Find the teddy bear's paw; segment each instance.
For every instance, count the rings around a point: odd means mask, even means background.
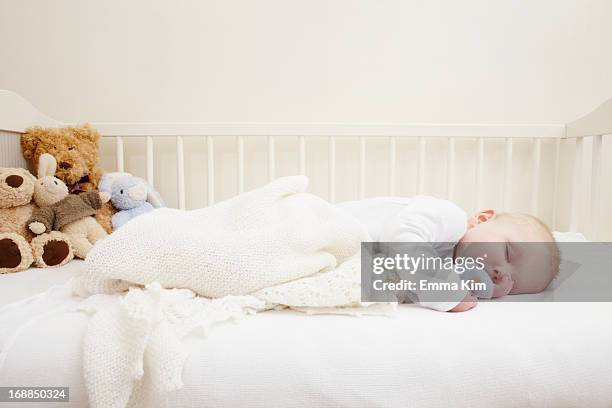
[[[70,246],[67,242],[63,241],[51,240],[46,243],[43,248],[42,258],[44,265],[40,262],[36,262],[42,267],[49,267],[60,266],[68,262],[71,258],[71,250]]]
[[[110,201],[111,198],[111,194],[107,192],[99,192],[101,202],[104,204]]]
[[[32,252],[28,243],[22,236],[14,233],[2,233],[0,236],[0,273],[10,273],[20,271],[28,268],[32,264],[33,260]]]
[[[102,208],[98,209],[96,212],[95,218],[108,234],[110,234],[113,232],[112,221],[112,215],[116,213],[117,211],[113,206],[111,202],[106,202],[108,203],[103,204]]]
[[[44,234],[33,239],[32,244],[35,262],[38,267],[48,268],[49,267],[58,267],[64,265],[74,258],[73,248],[68,238],[65,234],[55,231],[45,234]]]
[[[38,235],[44,233],[46,229],[45,225],[43,223],[39,222],[33,222],[29,224],[29,228],[33,233]]]

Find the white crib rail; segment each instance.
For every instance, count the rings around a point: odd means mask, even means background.
[[[397,141],[401,138],[416,138],[418,158],[416,177],[416,191],[423,194],[427,181],[426,167],[428,141],[432,138],[445,138],[447,144],[446,163],[446,197],[453,200],[456,171],[456,139],[469,138],[475,141],[476,147],[475,157],[476,163],[474,197],[474,208],[480,208],[483,204],[485,141],[495,139],[504,141],[503,176],[501,192],[502,211],[510,210],[509,200],[512,194],[514,141],[529,138],[532,144],[531,181],[529,204],[531,214],[538,214],[540,207],[540,181],[542,169],[542,140],[554,140],[551,226],[555,229],[558,211],[557,196],[559,189],[560,151],[561,140],[576,140],[570,225],[571,230],[589,231],[592,236],[596,235],[596,218],[600,212],[603,157],[603,135],[568,137],[564,126],[554,125],[541,126],[441,125],[389,125],[293,124],[184,124],[164,125],[165,129],[149,124],[96,124],[106,137],[116,138],[117,170],[124,171],[125,163],[123,143],[125,138],[145,136],[146,140],[147,179],[154,185],[154,138],[164,136],[176,137],[178,208],[186,209],[185,162],[184,137],[204,137],[207,145],[207,205],[215,204],[215,159],[214,138],[234,137],[237,160],[236,183],[239,194],[245,190],[245,138],[265,135],[267,150],[266,168],[268,181],[275,179],[277,162],[276,139],[284,137],[297,137],[297,171],[305,174],[307,159],[306,143],[309,137],[323,136],[327,138],[328,172],[328,199],[333,203],[336,199],[336,147],[338,137],[355,136],[358,142],[358,188],[357,199],[367,197],[366,170],[370,164],[366,139],[384,137],[388,146],[387,193],[393,196],[396,192],[397,156]],[[591,157],[586,168],[583,145],[585,138],[593,139]],[[588,170],[592,181],[589,192],[584,182]],[[587,202],[589,218],[583,214],[587,209]]]
[[[554,140],[552,200],[552,221],[556,221],[559,214],[560,171],[566,168],[565,159],[561,168],[561,150],[575,143],[570,216],[570,229],[585,231],[596,237],[598,218],[602,212],[602,192],[608,179],[603,173],[605,135],[612,134],[612,99],[581,119],[566,125],[406,124],[378,123],[93,123],[105,138],[114,138],[116,171],[127,171],[124,142],[131,137],[144,138],[146,157],[146,179],[155,186],[155,146],[157,137],[174,137],[176,144],[177,203],[179,208],[186,208],[188,193],[185,178],[185,138],[204,137],[207,147],[206,186],[208,206],[215,203],[215,184],[224,174],[215,174],[215,138],[234,137],[237,158],[236,184],[238,193],[245,191],[245,139],[254,136],[265,137],[267,145],[267,178],[271,181],[277,174],[277,139],[285,137],[297,138],[297,172],[307,174],[307,144],[311,137],[327,137],[328,171],[328,198],[334,202],[337,196],[337,142],[340,137],[355,137],[358,142],[358,152],[355,158],[358,168],[357,199],[368,195],[366,170],[380,168],[381,164],[371,160],[366,139],[385,138],[388,147],[387,194],[397,194],[396,178],[399,158],[398,140],[412,137],[417,143],[417,163],[414,184],[417,192],[424,192],[428,179],[426,169],[429,141],[436,137],[446,139],[446,196],[451,199],[456,195],[457,166],[457,143],[459,139],[470,138],[475,144],[474,208],[480,208],[484,202],[485,144],[490,139],[504,140],[503,175],[500,196],[504,209],[508,209],[515,173],[513,169],[514,141],[528,139],[532,140],[530,211],[537,214],[541,210],[540,177],[542,170],[542,145],[544,140]],[[58,126],[62,124],[42,114],[21,97],[13,92],[0,90],[0,166],[24,162],[7,156],[14,156],[19,151],[17,135],[29,126]]]
[[[237,136],[236,138],[237,162],[237,190],[239,194],[244,192],[244,140],[243,136]]]
[[[387,194],[392,195],[396,193],[397,143],[398,138],[417,138],[418,162],[415,182],[419,193],[424,193],[427,180],[426,168],[428,139],[433,138],[445,138],[447,143],[446,168],[446,197],[452,200],[454,193],[456,138],[467,138],[476,140],[475,208],[482,206],[485,141],[489,139],[500,139],[499,133],[504,134],[504,156],[502,196],[503,209],[507,210],[512,180],[513,140],[530,138],[533,144],[531,201],[530,208],[533,213],[537,213],[539,204],[539,183],[541,168],[541,145],[543,139],[555,141],[554,166],[555,170],[554,195],[558,188],[559,149],[560,141],[565,135],[564,126],[513,126],[509,127],[484,125],[361,125],[349,125],[329,124],[338,134],[330,134],[324,124],[317,125],[303,124],[304,128],[300,128],[295,124],[289,124],[289,130],[275,125],[258,124],[244,125],[228,124],[202,124],[198,127],[192,124],[176,124],[172,127],[167,124],[158,127],[150,124],[95,124],[106,137],[114,138],[116,145],[116,165],[118,171],[125,171],[125,160],[124,139],[132,137],[146,137],[146,178],[154,186],[154,138],[172,136],[176,139],[178,208],[186,208],[185,160],[184,137],[204,137],[207,145],[207,204],[215,203],[215,159],[214,138],[234,137],[237,160],[236,182],[238,193],[243,192],[245,187],[245,138],[266,133],[267,155],[267,180],[273,180],[276,175],[276,137],[297,137],[298,173],[306,173],[306,143],[308,137],[326,135],[328,147],[328,199],[333,202],[336,194],[336,138],[355,135],[358,141],[358,198],[365,198],[367,193],[366,172],[368,164],[367,138],[385,137],[388,147],[388,173]],[[579,183],[581,173],[577,171],[575,184]],[[577,138],[579,153],[582,138]],[[487,134],[493,129],[499,134]],[[593,172],[599,176],[599,170]]]
[[[328,177],[328,198],[331,203],[335,202],[335,196],[336,188],[335,184],[336,176],[336,139],[331,135],[328,139],[328,158],[329,162]]]
[[[147,135],[146,140],[146,178],[148,182],[151,186],[155,186],[154,173],[154,153],[153,138]]]
[[[575,142],[574,162],[572,188],[572,196],[570,219],[570,231],[586,231],[591,236],[598,236],[598,229],[599,219],[602,214],[602,198],[601,193],[605,180],[611,181],[603,175],[604,152],[603,145],[604,135],[595,135],[591,136],[581,136],[573,138]],[[589,153],[584,146],[588,141],[592,147]]]
[[[215,181],[214,158],[214,144],[212,136],[207,136],[207,176],[208,178],[207,189],[208,205],[211,205],[215,203],[214,188],[215,190]]]
[[[576,142],[575,153],[574,176],[572,192],[572,206],[570,227],[574,230],[584,229],[592,236],[597,237],[598,233],[599,218],[602,214],[602,191],[604,180],[610,181],[603,173],[604,154],[603,139],[605,135],[612,135],[612,98],[591,112],[579,119],[566,125],[566,137],[575,138]],[[590,157],[585,159],[584,143],[586,139],[590,139],[591,145]],[[582,225],[581,221],[586,219],[588,225]],[[583,181],[590,178],[590,186]],[[588,217],[584,217],[584,211],[588,211]],[[585,202],[589,204],[587,208]]]

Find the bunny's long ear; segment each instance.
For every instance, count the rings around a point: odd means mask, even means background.
[[[147,192],[147,201],[155,208],[160,208],[165,206],[165,205],[161,196],[158,192],[154,190],[152,186],[145,182],[145,184]]]
[[[56,159],[52,155],[45,153],[40,156],[39,161],[38,168],[37,173],[38,171],[38,178],[42,178],[48,176],[54,176],[56,171],[57,163]]]

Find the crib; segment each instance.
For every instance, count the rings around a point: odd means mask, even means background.
[[[484,208],[494,208],[501,211],[519,211],[537,215],[554,229],[582,232],[591,240],[612,240],[612,217],[605,213],[605,204],[612,195],[612,185],[606,175],[610,170],[606,158],[612,154],[609,136],[612,132],[612,98],[577,121],[565,124],[468,124],[396,123],[91,123],[102,133],[101,166],[109,171],[127,171],[145,178],[162,193],[169,206],[188,209],[210,205],[283,175],[306,174],[311,178],[310,190],[332,202],[359,199],[372,196],[429,194],[455,201],[468,212]],[[29,126],[60,126],[64,124],[43,114],[22,97],[12,91],[0,90],[0,167],[25,167],[19,144],[19,133]]]
[[[409,397],[412,405],[422,407],[457,405],[488,407],[506,405],[609,406],[612,372],[609,347],[612,331],[609,321],[611,302],[547,302],[548,294],[522,302],[483,302],[475,311],[453,316],[409,306],[399,308],[396,318],[349,318],[332,315],[305,315],[283,311],[258,314],[195,341],[183,374],[184,387],[168,396],[168,406],[405,406]],[[145,178],[161,192],[168,205],[186,210],[214,204],[280,176],[299,173],[310,176],[310,191],[333,202],[374,196],[428,194],[453,200],[468,211],[485,208],[533,213],[555,229],[582,232],[591,240],[612,240],[612,217],[606,214],[605,204],[612,195],[612,185],[606,176],[611,170],[612,100],[570,124],[505,125],[501,124],[283,123],[92,123],[102,134],[100,165],[108,171],[127,171]],[[83,380],[83,337],[89,320],[73,311],[77,303],[47,305],[42,293],[84,272],[87,262],[73,261],[60,268],[33,268],[17,273],[0,275],[0,324],[0,361],[0,383],[7,385],[41,386],[51,384],[70,387],[70,406],[86,406],[88,399]],[[10,91],[0,91],[0,167],[26,166],[19,143],[20,133],[30,126],[58,126],[65,125],[41,113],[22,97]],[[41,299],[42,303],[22,307],[26,299]],[[462,345],[458,353],[448,339]],[[595,244],[606,249],[610,261],[609,244]],[[397,347],[398,341],[405,341],[406,347]]]

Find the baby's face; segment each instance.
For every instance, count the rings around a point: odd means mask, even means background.
[[[494,211],[487,212],[481,212],[471,219],[468,230],[456,247],[455,256],[460,257],[482,257],[486,272],[496,284],[505,276],[507,276],[514,282],[510,294],[538,293],[546,289],[551,280],[553,275],[551,258],[552,254],[549,236],[536,221],[519,215],[508,214],[498,218]]]

